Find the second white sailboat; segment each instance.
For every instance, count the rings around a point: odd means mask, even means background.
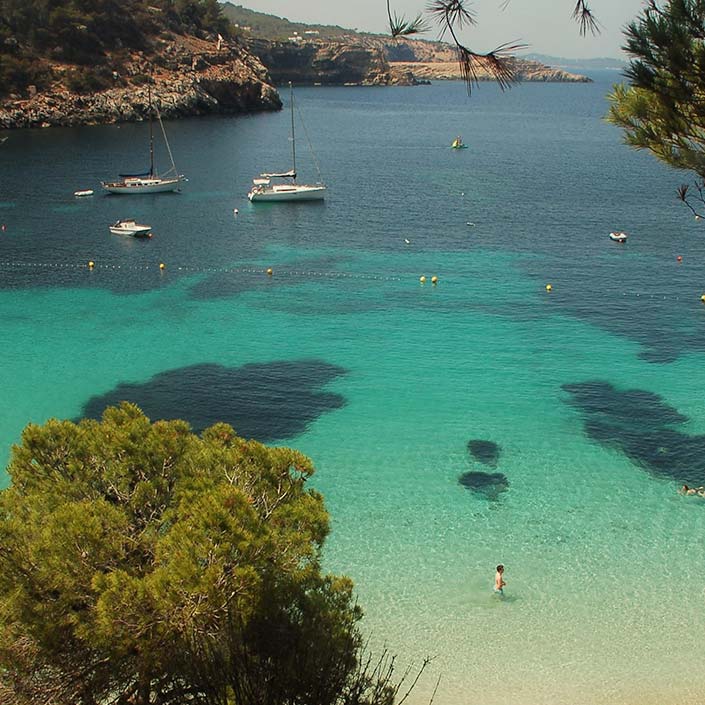
[[[292,151],[292,169],[286,172],[276,173],[264,173],[253,180],[253,186],[248,195],[250,202],[275,201],[308,201],[325,199],[326,186],[320,181],[314,184],[301,184],[296,181],[297,174],[296,167],[296,149],[294,111],[294,98],[293,87],[290,82],[291,135]],[[312,150],[311,150],[314,161],[320,177],[320,172]],[[272,179],[282,179],[282,182],[273,182]]]

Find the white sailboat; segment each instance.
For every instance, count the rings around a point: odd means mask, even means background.
[[[159,110],[154,106],[155,111],[162,133],[171,164],[170,169],[162,174],[158,174],[155,168],[151,89],[149,95],[150,110],[149,115],[149,143],[150,165],[149,171],[139,174],[120,174],[120,180],[112,182],[101,182],[102,187],[109,192],[115,194],[139,194],[178,191],[181,182],[186,180],[184,175],[178,174]]]
[[[314,155],[314,163],[319,174],[319,182],[315,184],[302,184],[297,182],[295,129],[294,114],[294,98],[293,87],[290,82],[291,133],[292,153],[292,169],[288,171],[279,173],[263,173],[257,178],[253,179],[253,185],[247,197],[251,202],[274,201],[301,201],[322,200],[325,196],[326,186],[320,182],[320,171]],[[272,179],[282,179],[282,182],[273,182]]]

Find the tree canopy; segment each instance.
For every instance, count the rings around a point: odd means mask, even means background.
[[[650,0],[639,16],[625,29],[626,43],[624,49],[633,57],[625,73],[629,83],[616,86],[610,98],[609,120],[623,129],[626,143],[637,149],[647,149],[659,159],[673,167],[694,172],[699,178],[695,183],[697,198],[704,206],[705,149],[705,0],[673,0],[663,3]],[[677,195],[698,215],[688,186],[681,186]]]
[[[216,424],[196,437],[183,420],[150,422],[135,405],[125,403],[106,410],[101,421],[57,421],[27,426],[8,466],[11,485],[0,493],[0,701],[22,704],[119,704],[290,705],[390,705],[398,689],[391,685],[392,661],[369,670],[357,624],[361,616],[349,578],[323,574],[319,560],[330,525],[321,495],[305,485],[313,472],[312,462],[298,451],[242,440],[227,424]]]

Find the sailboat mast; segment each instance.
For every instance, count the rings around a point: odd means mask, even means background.
[[[293,85],[290,81],[290,96],[291,118],[291,129],[292,151],[292,156],[294,179],[296,179],[296,158],[295,137],[294,114],[294,104]]]
[[[154,149],[153,126],[152,106],[151,89],[151,84],[149,84],[148,92],[149,104],[149,138],[150,160],[150,177],[154,177]]]

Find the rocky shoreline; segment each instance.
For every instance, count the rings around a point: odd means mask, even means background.
[[[302,85],[417,85],[436,80],[457,80],[462,77],[450,45],[409,40],[391,45],[378,40],[348,42],[314,41],[301,43],[254,40],[246,44],[202,39],[189,36],[176,35],[160,40],[155,53],[148,56],[138,53],[114,77],[116,86],[93,93],[71,91],[68,86],[76,66],[56,64],[51,68],[59,78],[49,89],[39,92],[31,88],[27,96],[12,95],[0,103],[0,129],[89,125],[139,121],[146,118],[150,109],[150,95],[164,117],[173,118],[212,114],[232,114],[281,109],[282,103],[274,85],[283,85],[290,81]],[[546,66],[534,61],[515,59],[515,73],[520,81],[589,82],[589,78]],[[491,80],[491,76],[479,74],[478,80]]]
[[[15,128],[90,125],[143,120],[149,114],[150,92],[152,101],[164,117],[171,118],[208,114],[237,113],[280,109],[282,104],[276,89],[271,84],[266,68],[242,47],[188,37],[175,37],[170,41],[164,41],[158,56],[135,55],[120,75],[115,75],[116,87],[90,94],[80,94],[70,91],[64,82],[59,81],[47,91],[31,92],[28,97],[12,96],[0,104],[0,128],[11,129]],[[57,72],[69,72],[71,67],[54,66]],[[148,75],[152,80],[151,88],[146,85]]]
[[[563,70],[543,65],[538,62],[518,59],[514,59],[514,74],[519,82],[557,82],[588,83],[593,81],[589,77],[570,73]],[[390,62],[391,69],[404,73],[410,73],[418,80],[430,81],[435,80],[463,80],[457,61],[439,62]],[[478,70],[477,81],[493,81],[493,77],[486,71]]]

